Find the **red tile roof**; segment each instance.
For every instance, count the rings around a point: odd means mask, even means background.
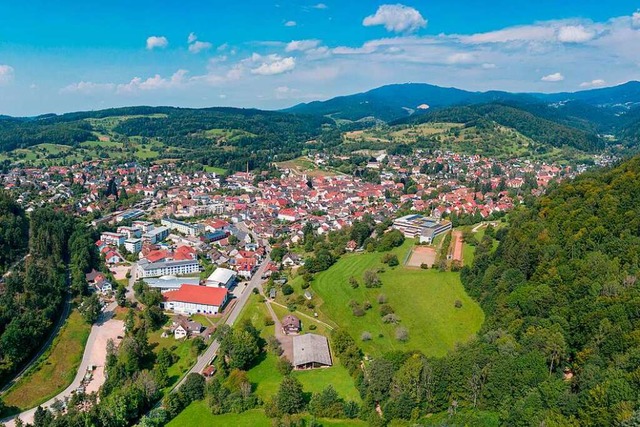
[[[222,306],[227,298],[227,290],[223,288],[194,285],[182,284],[179,290],[169,291],[163,294],[164,301],[175,301],[207,305]]]

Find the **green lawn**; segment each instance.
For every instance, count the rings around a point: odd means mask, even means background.
[[[40,359],[33,369],[13,386],[2,398],[10,406],[15,406],[21,409],[30,409],[46,401],[66,388],[73,380],[82,359],[86,342],[90,333],[91,327],[77,311],[73,310],[50,348]]]
[[[344,256],[328,270],[318,274],[311,287],[321,299],[318,309],[338,324],[348,329],[366,354],[377,355],[394,350],[419,350],[429,356],[443,356],[459,342],[467,341],[479,330],[485,317],[481,309],[466,293],[460,282],[458,273],[429,270],[411,270],[400,267],[390,268],[381,263],[382,253],[364,253]],[[378,294],[384,294],[400,320],[398,325],[382,323],[377,300]],[[363,273],[367,270],[385,267],[386,271],[379,276],[383,284],[379,289],[366,289],[362,283]],[[373,306],[363,317],[355,317],[348,304],[352,299],[361,304],[368,300]],[[395,339],[396,327],[405,327],[409,333],[409,340],[403,343]],[[406,240],[402,247],[393,250],[402,260],[414,241]],[[352,275],[362,282],[359,288],[353,290],[347,282]],[[372,340],[363,342],[360,337],[365,330],[373,336]],[[457,299],[462,302],[462,308],[455,308],[454,304]]]
[[[237,414],[212,415],[204,401],[197,401],[190,405],[172,421],[166,425],[169,427],[198,426],[209,427],[207,426],[259,427],[268,427],[272,426],[271,420],[265,416],[261,409],[256,409]],[[360,420],[336,420],[318,419],[323,426],[345,427],[366,426],[366,423]]]
[[[149,342],[153,347],[153,352],[157,355],[162,348],[167,348],[173,351],[179,358],[175,363],[168,368],[167,372],[169,379],[169,383],[165,390],[170,390],[191,367],[196,361],[197,356],[192,349],[192,341],[183,339],[177,340],[171,335],[166,338],[161,338],[162,330],[154,331],[149,334]],[[172,322],[169,319],[168,323]]]
[[[225,169],[217,167],[211,166],[205,166],[204,168],[205,172],[211,173],[215,173],[218,175],[226,175],[228,171]]]

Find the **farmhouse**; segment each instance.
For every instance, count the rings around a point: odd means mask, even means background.
[[[430,217],[425,217],[418,214],[410,214],[394,220],[393,227],[394,228],[402,232],[406,238],[419,238],[420,243],[432,243],[437,236],[451,229],[452,225],[451,222]]]
[[[163,294],[164,304],[164,308],[182,314],[191,315],[197,313],[214,314],[218,314],[228,299],[228,294],[227,289],[193,285],[182,285],[179,290],[170,291]]]
[[[293,341],[293,365],[295,369],[300,370],[332,366],[331,355],[327,338],[323,336],[314,334],[306,334],[302,335],[294,336]]]
[[[301,324],[300,319],[293,315],[289,314],[283,318],[281,323],[282,325],[282,329],[283,333],[287,334],[298,334],[301,329]]]
[[[215,287],[230,288],[235,283],[236,273],[232,270],[224,268],[219,267],[207,278],[206,282],[206,286]]]

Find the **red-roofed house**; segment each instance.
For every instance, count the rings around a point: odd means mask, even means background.
[[[151,263],[154,263],[163,261],[168,260],[169,257],[170,259],[170,254],[168,251],[164,250],[155,250],[148,253],[145,258]]]
[[[164,303],[164,308],[179,313],[190,315],[197,313],[213,314],[217,314],[225,304],[228,298],[228,293],[226,288],[211,287],[194,285],[183,284],[178,290],[165,292],[163,295]]]
[[[197,258],[196,250],[194,248],[187,246],[181,246],[176,249],[176,250],[174,254],[173,259],[177,261],[180,260],[193,260]]]

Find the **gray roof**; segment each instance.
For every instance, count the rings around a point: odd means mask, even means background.
[[[143,279],[149,286],[153,288],[170,289],[179,289],[182,284],[199,285],[200,279],[198,278],[179,278],[168,276],[163,276],[159,278],[147,278]]]
[[[293,365],[296,366],[312,363],[322,364],[328,366],[332,365],[329,346],[327,338],[323,336],[314,334],[304,334],[306,335],[295,336],[293,339]]]

